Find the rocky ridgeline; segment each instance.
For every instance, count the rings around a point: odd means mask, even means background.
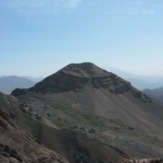
[[[131,89],[131,84],[128,82],[115,75],[100,68],[90,63],[86,63],[84,64],[75,64],[69,65],[56,73],[50,76],[41,82],[35,85],[36,86],[30,89],[30,90],[35,92],[48,93],[68,92],[69,91],[81,91],[81,89],[87,86],[90,86],[97,89],[107,89],[111,92],[117,94],[122,93]]]
[[[0,142],[0,155],[2,155],[2,156],[10,158],[10,160],[11,162],[15,160],[15,161],[19,162],[23,162],[23,160],[18,154],[16,150],[11,148],[7,145],[1,144]]]
[[[33,87],[27,90],[25,89],[17,89],[12,92],[12,95],[17,96],[19,96],[25,94],[30,91],[30,92],[41,93],[45,94],[48,93],[60,93],[72,91],[77,92],[81,92],[86,87],[98,89],[105,89],[114,94],[122,94],[126,92],[131,92],[136,98],[141,100],[145,102],[152,102],[152,100],[141,92],[136,89],[127,81],[110,72],[108,72],[95,65],[91,63],[84,63],[80,64],[71,64],[65,67],[57,72],[46,78],[42,81],[38,83]]]
[[[34,138],[29,134],[15,125],[11,118],[5,110],[5,109],[0,108],[0,163],[69,163],[65,159],[53,151],[50,150],[39,144],[35,138]]]

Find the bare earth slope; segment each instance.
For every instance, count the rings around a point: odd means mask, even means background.
[[[81,154],[87,161],[91,160],[97,156],[96,161],[101,157],[97,155],[96,147],[97,148],[101,149],[101,153],[104,153],[106,146],[109,154],[101,161],[106,162],[111,161],[116,162],[122,158],[133,157],[141,158],[148,157],[163,157],[163,117],[163,107],[154,103],[151,99],[133,87],[130,83],[115,75],[102,69],[91,63],[84,63],[80,64],[70,64],[37,84],[33,87],[29,89],[17,89],[11,93],[20,99],[20,107],[23,112],[31,118],[31,117],[50,127],[41,128],[40,134],[34,133],[34,131],[30,132],[34,135],[49,147],[54,149],[55,148],[52,144],[47,133],[53,133],[53,137],[55,135],[56,145],[59,141],[58,147],[54,150],[61,153],[71,162],[77,162],[72,151],[65,148],[61,139],[69,140],[68,147],[73,146],[73,149],[76,149],[76,145],[85,148],[87,154],[83,156],[83,149]],[[71,140],[72,135],[73,140],[77,140],[78,143],[73,144]],[[32,125],[27,124],[27,129],[32,129]],[[112,158],[115,154],[119,155],[115,158]],[[94,146],[92,143],[93,140]]]
[[[66,158],[72,163],[84,162],[89,163],[103,163],[112,161],[116,162],[124,158],[129,158],[127,154],[120,150],[112,146],[106,145],[94,139],[90,139],[87,135],[83,134],[80,132],[75,132],[70,130],[58,128],[44,121],[46,119],[40,119],[35,115],[31,113],[29,114],[25,112],[19,108],[19,101],[15,98],[11,96],[0,94],[0,133],[1,131],[0,140],[0,145],[1,149],[0,156],[0,161],[4,162],[12,162],[13,160],[18,162],[39,163],[52,163],[54,162],[67,163]],[[50,150],[44,147],[43,144],[47,146]],[[11,154],[14,150],[15,155]],[[20,128],[24,129],[28,132],[26,132]],[[1,109],[5,107],[7,109]],[[64,158],[60,156],[61,154]]]
[[[0,103],[0,162],[3,163],[22,163],[20,162],[27,163],[69,163],[65,159],[55,152],[46,148],[42,145],[34,138],[28,133],[21,129],[16,125],[15,124],[11,118],[11,117],[14,118],[14,112],[12,112],[14,108],[10,107],[11,110],[8,110],[8,107],[9,103],[7,103],[7,99],[13,101],[13,98],[11,98],[1,94],[0,97],[1,102]],[[7,109],[6,110],[2,107],[7,107]]]

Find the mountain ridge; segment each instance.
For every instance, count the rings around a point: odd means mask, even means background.
[[[50,93],[57,92],[64,92],[72,90],[76,91],[81,89],[87,85],[91,86],[94,88],[101,88],[108,89],[114,93],[120,93],[126,91],[127,91],[131,88],[131,84],[125,80],[119,77],[112,73],[102,69],[92,63],[87,62],[89,63],[74,64],[70,64],[53,74],[46,78],[42,81],[38,83],[33,87],[28,90],[33,91],[45,93],[52,92]],[[13,95],[15,92],[14,90]]]
[[[85,157],[80,160],[91,162],[93,159],[96,163],[98,159],[104,162],[112,161],[115,162],[127,156],[131,158],[134,157],[142,158],[147,157],[163,157],[162,146],[163,140],[161,136],[163,133],[163,111],[162,106],[156,104],[147,96],[140,91],[136,89],[128,82],[112,73],[106,71],[93,64],[87,63],[85,64],[71,64],[58,71],[37,84],[33,87],[29,89],[16,89],[11,93],[20,101],[20,108],[24,114],[29,116],[33,119],[37,119],[43,124],[45,124],[52,127],[49,129],[39,124],[41,136],[32,129],[36,124],[32,122],[27,128],[29,128],[37,139],[42,142],[48,147],[55,149],[59,154],[63,153],[66,159],[72,163],[76,163],[76,152],[74,155],[74,149],[70,149],[73,151],[65,151],[65,148],[63,139],[69,140],[67,145],[74,147],[78,152],[78,157],[82,153]],[[95,154],[96,150],[91,149],[93,145],[95,147],[100,146],[102,152],[107,149],[103,146],[104,144],[109,147],[107,150],[117,154],[117,159],[110,155],[103,160],[99,155],[95,158],[88,156],[92,153]],[[51,139],[46,135],[47,131],[55,138],[55,144],[58,144],[57,147],[53,146]],[[74,135],[74,137],[77,141],[74,146],[73,141],[70,139],[70,135]],[[125,156],[115,151],[121,151],[126,154]],[[109,150],[112,146],[115,149],[114,152]],[[81,142],[77,146],[76,145],[77,142]],[[72,134],[69,135],[65,130]],[[93,140],[95,144],[91,144]],[[83,148],[76,148],[78,146]],[[98,141],[101,145],[99,146]]]

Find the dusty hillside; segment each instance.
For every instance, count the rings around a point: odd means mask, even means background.
[[[13,113],[15,112],[16,114],[16,110],[14,111],[15,108],[13,107],[8,108],[9,104],[9,100],[12,104],[13,99],[1,94],[0,101],[1,99],[0,110],[0,158],[0,162],[3,163],[20,163],[18,162],[29,163],[69,163],[65,159],[55,152],[46,148],[42,145],[41,146],[40,142],[33,137],[27,132],[26,132],[16,125],[13,121],[13,120],[17,115]],[[4,108],[7,107],[7,109]]]
[[[56,151],[58,153],[69,160],[72,163],[82,162],[82,161],[90,163],[99,163],[103,162],[103,163],[112,161],[116,162],[125,158],[129,158],[129,156],[125,153],[119,149],[113,146],[109,146],[94,139],[91,139],[86,135],[80,132],[75,132],[70,130],[64,129],[57,127],[52,123],[46,119],[37,118],[39,117],[31,113],[29,114],[20,108],[19,107],[20,105],[18,100],[11,96],[7,96],[2,94],[0,96],[0,107],[5,109],[1,109],[0,116],[1,114],[1,133],[0,140],[2,148],[7,147],[16,150],[16,152],[24,162],[36,162],[49,163],[57,160],[63,163],[67,161],[57,154],[45,148],[43,145],[45,145],[52,150]],[[10,154],[3,154],[4,150],[2,150],[1,156],[1,160],[8,161],[12,161]],[[24,132],[20,127],[26,130],[28,132]],[[5,115],[7,118],[4,119]]]
[[[59,141],[57,152],[62,153],[69,161],[76,161],[72,154],[72,150],[65,150],[65,146],[63,146],[62,138],[68,140],[69,136],[67,135],[72,135],[73,139],[78,141],[80,147],[84,145],[84,149],[88,151],[90,157],[91,152],[93,155],[90,160],[94,157],[97,156],[96,162],[99,158],[98,153],[92,146],[98,147],[98,142],[102,154],[107,145],[107,151],[112,150],[119,155],[117,159],[113,158],[113,154],[108,155],[109,158],[104,157],[103,162],[113,161],[117,161],[122,158],[129,157],[137,158],[152,157],[163,157],[163,135],[163,110],[162,106],[156,104],[148,97],[141,92],[135,89],[130,83],[115,75],[102,69],[91,63],[83,63],[81,64],[70,64],[37,84],[33,87],[29,89],[18,89],[11,93],[20,100],[20,107],[24,114],[31,118],[35,119],[40,122],[49,126],[48,133],[53,133],[57,144]],[[49,147],[54,148],[47,134],[47,127],[40,127],[41,131],[35,133],[31,123],[26,125],[26,129],[33,130],[32,133]],[[74,146],[73,141],[67,141],[69,142],[68,146]],[[96,144],[92,145],[92,140]],[[72,149],[76,149],[76,146]]]

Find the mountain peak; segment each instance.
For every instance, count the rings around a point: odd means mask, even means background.
[[[92,63],[86,62],[85,63],[75,64],[70,64],[63,68],[57,72],[46,78],[42,81],[37,84],[33,87],[28,90],[30,91],[40,93],[59,93],[71,91],[75,91],[75,92],[84,90],[86,88],[102,89],[106,89],[112,93],[113,93],[117,94],[122,93],[131,89],[131,84],[114,74],[106,71]],[[18,96],[22,90],[16,90],[12,93],[17,96],[18,92]]]
[[[61,71],[65,73],[81,77],[86,77],[101,76],[105,76],[109,73],[108,72],[104,70],[92,63],[88,62],[85,62],[83,63],[74,64],[74,63],[68,65],[59,71]]]

